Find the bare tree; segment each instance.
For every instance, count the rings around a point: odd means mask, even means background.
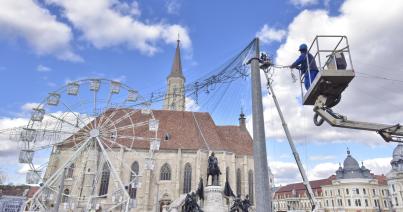
[[[0,185],[5,183],[5,180],[6,182],[7,177],[6,173],[1,170],[0,171]]]

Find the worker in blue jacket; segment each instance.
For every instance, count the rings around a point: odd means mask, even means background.
[[[311,84],[315,78],[318,72],[318,70],[314,57],[308,52],[307,45],[302,43],[299,47],[300,55],[296,61],[289,67],[291,68],[295,68],[299,69],[304,76],[304,84],[306,89],[308,90]],[[308,62],[309,64],[309,73],[308,70]]]

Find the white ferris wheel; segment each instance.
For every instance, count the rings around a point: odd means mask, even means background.
[[[139,95],[137,91],[119,82],[105,79],[86,79],[72,82],[49,94],[37,107],[33,108],[31,118],[25,127],[13,129],[10,135],[12,140],[18,141],[20,146],[19,163],[28,164],[29,168],[26,178],[27,184],[39,184],[40,188],[24,207],[31,211],[70,211],[79,208],[86,211],[91,210],[99,210],[102,204],[102,211],[108,210],[128,211],[131,207],[135,207],[135,200],[131,197],[140,185],[139,181],[142,171],[120,157],[117,152],[122,151],[136,154],[136,148],[149,149],[144,162],[145,171],[154,169],[154,152],[159,150],[158,128],[159,124],[150,108],[152,102]],[[123,179],[121,170],[130,170],[130,180]],[[43,159],[50,154],[50,160],[44,163]],[[109,182],[103,182],[107,176]]]

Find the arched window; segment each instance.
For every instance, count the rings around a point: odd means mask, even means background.
[[[101,179],[101,183],[100,187],[99,196],[101,196],[107,194],[108,190],[110,174],[109,166],[108,165],[106,161],[103,166]]]
[[[63,193],[62,200],[63,204],[64,203],[68,202],[68,195],[70,194],[69,189],[65,189]]]
[[[253,171],[251,170],[249,170],[248,175],[249,194],[249,198],[252,204],[253,204],[254,200],[254,189],[253,184],[254,186],[253,179]]]
[[[241,169],[239,168],[237,169],[236,178],[236,191],[237,195],[241,195],[241,187],[242,189],[241,184]]]
[[[191,190],[191,186],[192,172],[192,168],[190,164],[191,163],[186,163],[184,171],[184,180],[183,189],[183,193],[189,193]]]
[[[73,162],[67,169],[67,171],[65,177],[68,178],[72,178],[73,176],[75,165]]]
[[[131,168],[130,177],[129,194],[131,199],[136,199],[137,186],[138,178],[135,177],[139,174],[139,165],[137,161],[136,161],[132,163]]]
[[[170,166],[166,163],[161,167],[160,174],[160,180],[171,180],[171,171]]]

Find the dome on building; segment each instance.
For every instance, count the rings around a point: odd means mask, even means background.
[[[357,160],[352,157],[349,150],[347,150],[347,154],[348,154],[345,160],[344,159],[343,167],[344,165],[344,170],[348,171],[352,170],[356,170],[360,169],[359,162],[358,164]]]
[[[343,179],[362,178],[369,179],[373,178],[371,174],[369,169],[367,169],[362,163],[362,167],[361,167],[356,159],[352,157],[349,150],[347,150],[347,156],[344,161],[343,165],[343,169],[340,165],[339,168],[336,172],[336,179]]]
[[[395,161],[402,160],[403,158],[403,144],[398,144],[395,148],[393,152],[393,161]]]
[[[393,158],[391,162],[392,168],[393,170],[398,171],[403,171],[403,144],[398,144],[395,148],[393,152]]]

